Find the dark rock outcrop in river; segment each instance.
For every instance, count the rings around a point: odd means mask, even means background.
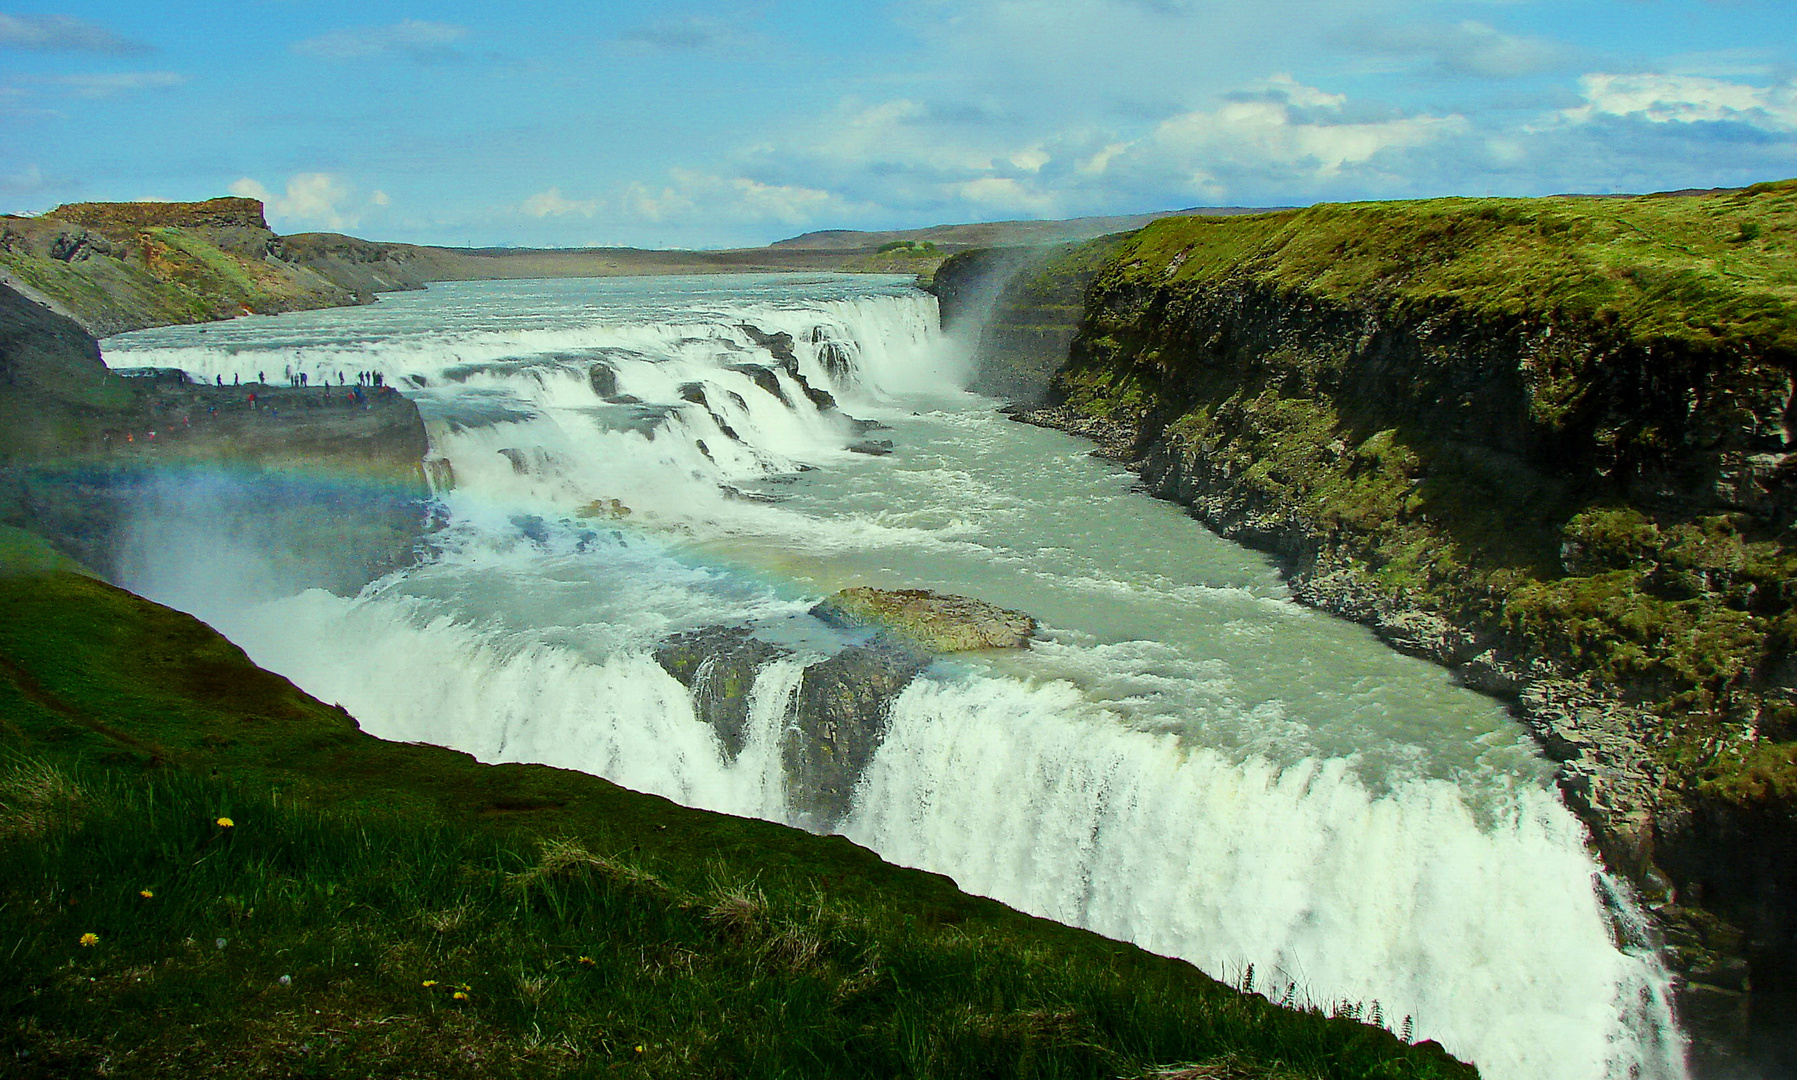
[[[930,662],[930,657],[904,641],[878,635],[865,644],[850,646],[806,669],[797,694],[795,720],[782,739],[781,750],[791,807],[827,826],[837,822],[850,810],[856,783],[887,734],[892,702]]]
[[[850,810],[856,784],[887,734],[893,700],[942,652],[1025,647],[1037,625],[1031,617],[971,598],[914,590],[847,589],[812,608],[812,614],[827,624],[851,631],[856,637],[829,657],[810,663],[803,672],[778,742],[790,807],[820,827],[834,825]],[[748,627],[716,626],[677,634],[663,641],[653,653],[658,663],[690,690],[697,716],[715,730],[728,760],[734,760],[746,746],[752,689],[766,665],[793,654],[789,648],[757,639]]]
[[[751,691],[760,670],[771,661],[791,655],[791,650],[754,638],[746,626],[717,626],[678,634],[663,641],[654,654],[658,663],[689,689],[698,718],[714,728],[728,760],[734,760],[745,745]]]
[[[856,783],[886,734],[892,701],[930,661],[928,654],[893,636],[876,634],[862,641],[845,644],[836,653],[806,666],[778,739],[789,807],[821,828],[835,824],[849,810]],[[747,744],[752,689],[766,664],[792,655],[791,649],[757,639],[748,627],[715,626],[673,635],[659,645],[653,654],[660,665],[689,689],[697,717],[713,728],[728,760],[734,760]]]

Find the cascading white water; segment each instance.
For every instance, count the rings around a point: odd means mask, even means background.
[[[1663,972],[1652,955],[1619,946],[1581,826],[1552,794],[1548,769],[1496,705],[1453,687],[1438,670],[1390,653],[1362,632],[1290,604],[1265,561],[1210,536],[1060,435],[1008,424],[956,388],[963,362],[934,332],[934,302],[894,281],[756,279],[462,284],[361,309],[137,334],[107,342],[113,365],[179,366],[209,380],[302,369],[317,382],[372,369],[416,396],[452,486],[441,493],[449,519],[429,560],[350,599],[319,593],[226,607],[216,586],[193,591],[180,559],[151,560],[138,588],[208,617],[265,664],[353,713],[377,736],[448,744],[490,761],[546,761],[709,809],[798,821],[781,756],[806,669],[845,640],[806,614],[819,595],[848,584],[935,587],[1029,610],[1044,620],[1048,639],[1027,654],[936,664],[893,701],[887,731],[838,830],[893,860],[951,874],[965,889],[1190,960],[1226,979],[1254,964],[1260,983],[1316,1003],[1376,1002],[1388,1027],[1404,1019],[1499,1080],[1682,1076]],[[670,634],[719,625],[745,626],[788,651],[755,673],[741,751],[732,759],[687,692],[650,654]],[[868,432],[807,387],[890,429]],[[869,437],[895,443],[890,458],[848,449]],[[756,342],[790,334],[790,363]]]

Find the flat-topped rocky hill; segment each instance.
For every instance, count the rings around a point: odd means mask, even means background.
[[[372,302],[375,292],[422,288],[423,281],[401,256],[383,246],[347,237],[283,239],[268,227],[260,201],[244,198],[221,198],[199,202],[78,203],[66,205],[37,217],[0,216],[0,282],[74,320],[97,337],[150,326],[211,321],[249,313],[265,314]]]

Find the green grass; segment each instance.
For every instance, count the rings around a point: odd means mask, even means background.
[[[1196,1062],[1220,1077],[1460,1078],[1475,1075],[1428,1044],[1412,1047],[1377,1027],[1278,1006],[1219,984],[1188,966],[961,894],[943,877],[892,867],[844,840],[688,809],[580,774],[536,766],[484,766],[449,750],[380,742],[359,732],[350,718],[258,668],[201,623],[82,576],[15,572],[0,584],[0,1034],[6,1075],[299,1076],[1137,1077]]]
[[[941,253],[937,245],[929,241],[907,240],[897,240],[880,245],[876,250],[876,254],[883,255],[896,254],[922,256],[935,256]]]
[[[59,552],[45,540],[30,532],[0,523],[0,577],[24,574],[65,573],[82,574],[86,572],[78,563]]]
[[[1633,341],[1665,340],[1699,344],[1744,343],[1755,349],[1797,353],[1797,180],[1787,180],[1720,197],[1469,199],[1322,205],[1295,211],[1243,217],[1165,219],[1147,226],[1124,245],[1113,262],[1114,273],[1180,283],[1246,281],[1350,301],[1374,295],[1412,305],[1450,303],[1484,316],[1568,318],[1602,325]]]

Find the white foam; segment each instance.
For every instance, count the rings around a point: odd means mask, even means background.
[[[883,468],[845,450],[861,433],[814,402],[748,331],[791,334],[797,372],[862,416],[902,417],[924,408],[964,440],[997,444],[1015,435],[959,409],[965,359],[936,334],[934,300],[916,292],[860,296],[735,299],[714,287],[699,310],[562,306],[542,317],[478,305],[478,290],[464,286],[451,325],[433,324],[428,303],[300,325],[355,327],[357,318],[390,320],[391,333],[292,334],[277,348],[249,328],[142,335],[108,345],[114,365],[181,367],[209,380],[306,370],[316,382],[368,370],[418,378],[433,450],[455,482],[439,491],[449,518],[433,562],[348,600],[316,592],[249,607],[221,606],[222,589],[164,597],[209,617],[261,662],[350,711],[380,737],[441,743],[490,761],[532,761],[573,768],[707,809],[789,820],[779,748],[807,658],[772,662],[755,679],[744,748],[733,761],[650,650],[667,633],[719,623],[791,623],[813,601],[695,554],[736,549],[799,560],[869,553],[1010,565],[1033,554],[984,539],[984,530],[1019,515],[1029,497],[953,463],[892,473],[890,503],[819,515],[741,498],[735,489],[803,469]],[[1212,586],[1144,561],[1140,573],[1107,575],[1105,552],[1060,557],[1026,575],[1084,603],[1143,604],[1145,595],[1213,613],[1213,653],[1186,656],[1155,640],[1106,641],[1064,626],[1034,656],[935,670],[903,694],[843,831],[892,860],[951,874],[964,888],[1194,962],[1221,978],[1254,968],[1316,1002],[1376,1000],[1389,1027],[1404,1018],[1497,1080],[1679,1080],[1679,1047],[1657,962],[1615,945],[1582,828],[1537,779],[1482,775],[1456,787],[1397,731],[1380,745],[1316,754],[1318,717],[1269,698],[1231,665],[1290,641],[1314,620],[1272,585]],[[1385,699],[1369,692],[1331,705],[1352,737]],[[588,374],[602,360],[637,406],[601,401]],[[1293,695],[1315,692],[1333,673],[1301,670],[1293,661]],[[773,370],[778,395],[731,366],[747,363]],[[938,493],[935,502],[898,498],[905,487]]]

